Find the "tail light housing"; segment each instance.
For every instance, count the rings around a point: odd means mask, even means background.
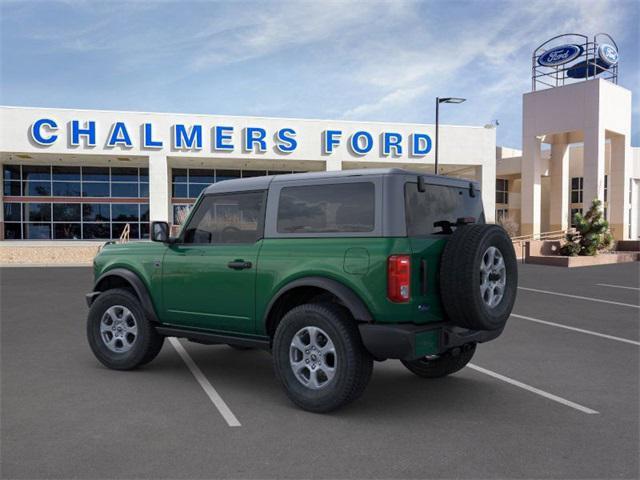
[[[400,303],[405,303],[409,301],[410,297],[410,283],[411,263],[409,255],[393,255],[388,258],[387,273],[387,295],[390,301]]]

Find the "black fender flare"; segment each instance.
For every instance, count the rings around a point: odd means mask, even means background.
[[[369,323],[373,323],[373,317],[364,303],[356,293],[352,289],[337,281],[326,277],[312,276],[297,279],[285,285],[273,296],[266,309],[263,318],[263,325],[266,325],[270,314],[277,301],[287,292],[293,289],[301,287],[315,287],[324,289],[336,296],[352,314],[357,321]]]
[[[126,281],[134,290],[137,296],[140,300],[142,306],[148,318],[155,323],[159,323],[155,308],[151,300],[151,297],[146,286],[137,274],[125,268],[116,268],[103,273],[96,281],[94,287],[94,293],[99,293],[92,298],[93,301],[102,291],[99,286],[102,282],[110,277],[118,277]]]

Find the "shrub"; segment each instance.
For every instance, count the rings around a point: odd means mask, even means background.
[[[576,213],[573,220],[574,220],[576,232],[568,232],[565,238],[566,242],[562,247],[560,251],[561,255],[574,256],[592,256],[596,255],[601,251],[611,248],[613,244],[613,238],[609,230],[609,224],[604,218],[600,200],[594,199],[590,208],[586,214]]]
[[[502,226],[510,237],[513,237],[517,236],[519,229],[519,224],[509,216],[505,216],[498,220],[498,225]]]

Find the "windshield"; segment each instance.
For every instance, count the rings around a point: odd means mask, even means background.
[[[450,222],[453,226],[459,218],[467,218],[472,217],[476,223],[485,223],[481,198],[478,191],[473,198],[470,194],[470,189],[457,187],[426,184],[424,192],[419,192],[417,183],[405,183],[405,211],[408,236],[424,236],[436,234],[441,234],[448,229],[433,225],[439,222]]]

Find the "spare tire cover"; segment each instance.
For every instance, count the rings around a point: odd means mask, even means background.
[[[442,254],[440,266],[440,288],[443,307],[449,320],[461,327],[478,330],[494,330],[503,328],[512,310],[515,301],[517,289],[517,262],[512,242],[504,229],[497,225],[478,224],[459,227],[449,238]]]

